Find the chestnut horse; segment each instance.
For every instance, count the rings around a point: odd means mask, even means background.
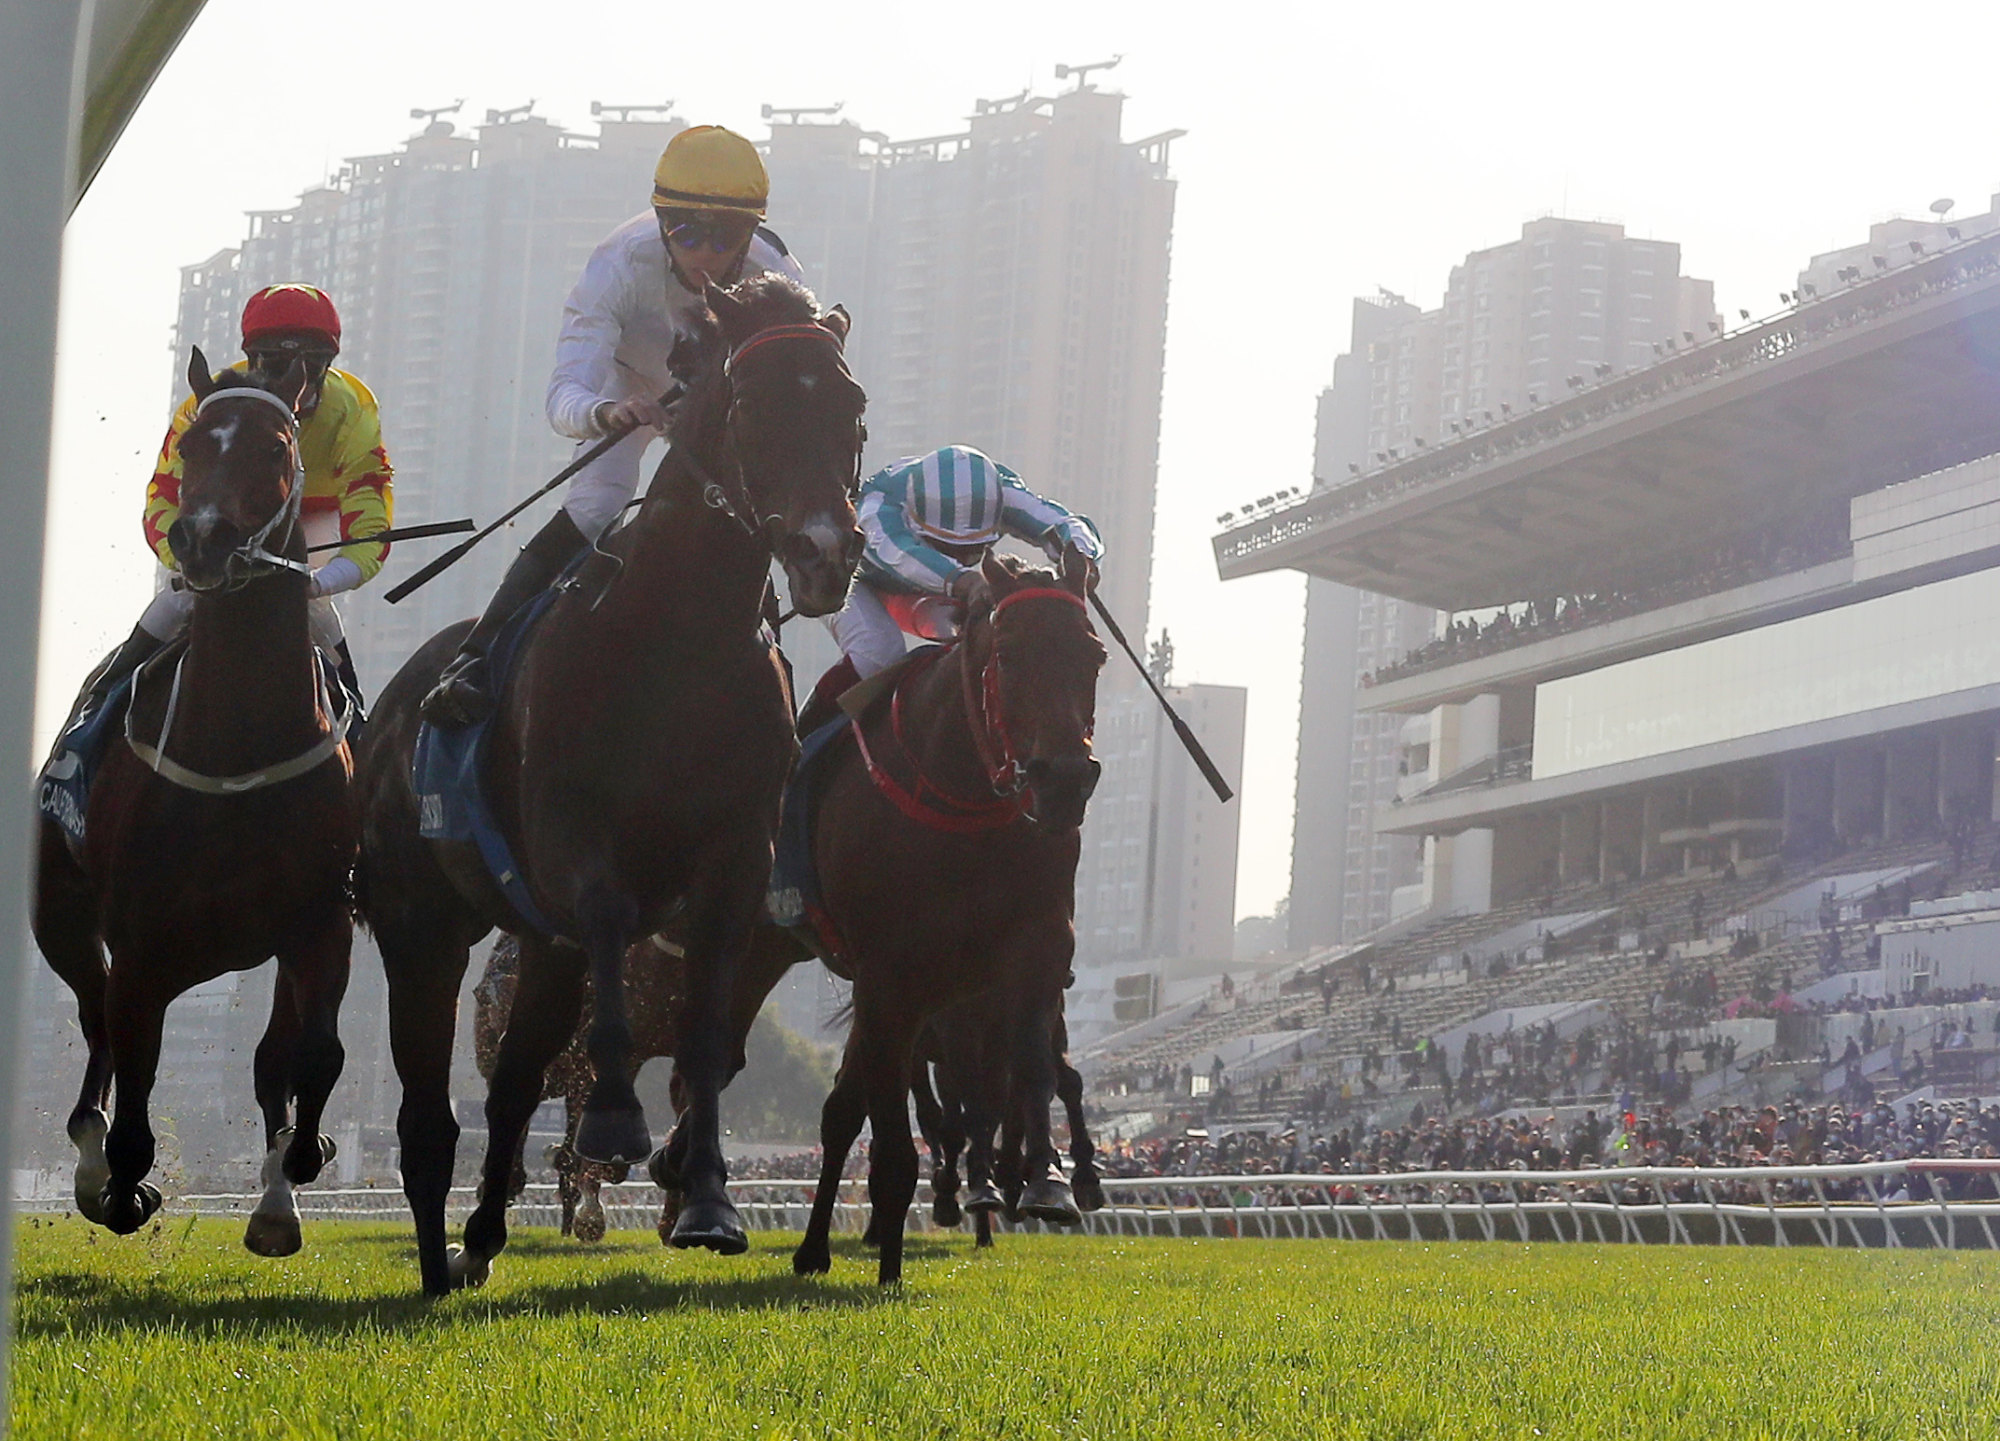
[[[586,966],[593,996],[588,1047],[594,1078],[577,1138],[584,1157],[612,1164],[645,1159],[652,1142],[634,1087],[622,961],[628,946],[683,909],[688,989],[675,1051],[688,1102],[687,1194],[671,1243],[739,1254],[748,1243],[726,1190],[717,1105],[733,1059],[729,1019],[733,972],[763,905],[783,784],[797,749],[783,660],[763,628],[770,562],[782,561],[800,614],[827,614],[843,604],[862,543],[853,508],[866,400],[842,360],[846,312],[819,313],[811,294],[779,278],[761,277],[707,296],[719,334],[673,421],[670,449],[636,513],[566,583],[525,646],[488,733],[483,777],[488,803],[540,912],[560,934],[542,934],[512,911],[471,844],[424,839],[411,775],[420,701],[466,633],[462,622],[422,646],[385,689],[357,757],[365,818],[356,897],[381,946],[390,990],[392,1052],[405,1091],[397,1125],[425,1292],[481,1282],[505,1242],[508,1181],[548,1065],[569,1040],[580,1018]],[[522,938],[520,981],[485,1103],[489,1134],[480,1203],[466,1225],[464,1251],[447,1254],[444,1211],[458,1132],[447,1090],[457,993],[471,945],[497,926]]]
[[[828,1229],[845,1159],[866,1117],[873,1128],[869,1188],[882,1284],[900,1279],[905,1218],[918,1177],[907,1117],[914,1043],[925,1023],[955,1003],[982,994],[1011,1062],[1012,1086],[1024,1128],[1027,1214],[1073,1220],[1076,1207],[1057,1161],[1048,1121],[1056,1078],[1049,1017],[1058,1014],[1074,950],[1073,897],[1080,824],[1100,770],[1090,751],[1096,680],[1106,655],[1085,613],[1089,562],[1070,551],[1059,574],[989,558],[983,567],[993,600],[975,609],[958,644],[901,681],[891,705],[878,707],[826,763],[814,812],[813,847],[825,909],[839,935],[841,956],[829,964],[853,982],[853,1019],[838,1077],[822,1114],[823,1167],[807,1232],[793,1259],[801,1275],[829,1269]]]
[[[352,923],[348,883],[358,838],[343,713],[330,700],[310,634],[296,409],[306,378],[297,364],[269,391],[230,371],[215,377],[197,348],[186,376],[199,407],[182,440],[181,514],[167,535],[184,583],[195,595],[185,646],[169,648],[137,678],[123,739],[110,742],[90,789],[83,845],[74,853],[60,827],[41,821],[33,928],[43,955],[76,995],[89,1061],[67,1132],[79,1151],[75,1204],[85,1217],[123,1235],[136,1231],[162,1204],[147,1176],[156,1156],[148,1110],[168,1003],[195,985],[277,958],[279,969],[270,1023],[254,1057],[255,1092],[265,1122],[264,1196],[249,1220],[244,1243],[263,1256],[296,1253],[302,1242],[292,1186],[314,1181],[333,1152],[319,1121],[344,1060],[336,1018],[348,978]],[[115,1078],[115,1119],[107,1125],[105,1106]]]

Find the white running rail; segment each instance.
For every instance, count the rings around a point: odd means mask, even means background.
[[[1627,1167],[1585,1171],[1452,1171],[1339,1175],[1294,1174],[1104,1179],[1108,1206],[1083,1218],[1087,1234],[1458,1241],[1482,1240],[2000,1249],[2000,1160],[1914,1159],[1849,1165],[1736,1168]],[[751,1229],[793,1231],[805,1226],[815,1183],[801,1179],[730,1182],[732,1198]],[[306,1219],[406,1221],[406,1201],[396,1189],[307,1189],[295,1193]],[[651,1229],[660,1217],[660,1194],[648,1184],[605,1185],[601,1198],[612,1229]],[[530,1184],[509,1213],[515,1224],[553,1226],[560,1218],[555,1186]],[[248,1215],[257,1194],[170,1197],[167,1214]],[[834,1229],[853,1234],[866,1225],[865,1181],[847,1180],[835,1209]],[[457,1222],[471,1211],[476,1196],[470,1187],[453,1189],[447,1213]],[[926,1186],[910,1214],[910,1229],[934,1232]],[[23,1210],[65,1210],[64,1202],[25,1200]],[[1055,1230],[1033,1222],[1009,1230]]]

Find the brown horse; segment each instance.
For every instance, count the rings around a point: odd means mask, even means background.
[[[577,1133],[593,1077],[587,1049],[587,1027],[580,1025],[544,1074],[541,1099],[564,1101],[565,1136],[548,1157],[557,1179],[561,1234],[592,1243],[603,1240],[606,1223],[599,1192],[602,1185],[627,1180],[629,1165],[607,1165],[584,1159],[576,1150]],[[648,936],[628,949],[624,963],[627,1015],[632,1037],[631,1063],[634,1077],[646,1060],[671,1055],[684,983],[684,956],[679,944]],[[505,934],[492,948],[485,973],[475,990],[476,1006],[473,1034],[478,1069],[484,1079],[492,1080],[518,981],[520,942]],[[527,1177],[518,1156],[509,1194],[518,1197]]]
[[[842,361],[846,313],[820,314],[809,292],[766,276],[708,298],[718,329],[708,360],[676,413],[669,451],[633,520],[608,538],[560,593],[527,644],[488,734],[484,778],[488,802],[538,908],[558,934],[539,933],[510,908],[471,845],[424,840],[411,775],[420,703],[466,632],[461,623],[424,645],[384,691],[358,758],[365,817],[357,896],[382,949],[390,990],[392,1049],[405,1092],[398,1128],[426,1292],[482,1280],[506,1239],[507,1182],[546,1069],[577,1027],[587,966],[594,1000],[588,1047],[594,1078],[577,1139],[581,1154],[608,1164],[644,1159],[652,1143],[635,1090],[621,960],[628,946],[683,909],[689,990],[675,1052],[689,1103],[688,1190],[671,1242],[737,1254],[748,1244],[726,1192],[717,1103],[731,1070],[731,974],[762,909],[783,782],[796,752],[787,675],[762,625],[773,556],[785,565],[795,607],[810,616],[841,606],[863,543],[853,512],[865,398]],[[496,925],[522,937],[520,985],[489,1087],[483,1193],[455,1259],[445,1249],[444,1207],[458,1131],[447,1091],[456,995],[470,946]]]
[[[318,1125],[344,1060],[336,1019],[348,976],[352,921],[347,884],[358,840],[343,717],[328,698],[310,636],[296,409],[306,378],[298,364],[270,391],[230,372],[214,377],[196,349],[187,376],[199,408],[183,439],[182,513],[168,534],[183,582],[196,594],[185,645],[164,651],[138,678],[123,739],[111,742],[91,786],[83,845],[75,853],[54,823],[42,821],[33,927],[44,956],[75,994],[90,1056],[67,1133],[80,1152],[74,1187],[80,1213],[122,1235],[136,1231],[162,1202],[147,1176],[156,1154],[148,1113],[167,1005],[191,986],[278,958],[273,1014],[254,1058],[255,1090],[265,1123],[264,1197],[248,1222],[245,1244],[264,1256],[295,1253],[302,1242],[291,1186],[314,1181],[333,1151]],[[105,1106],[115,1078],[116,1118],[107,1126]]]
[[[1097,675],[1106,657],[1084,611],[1089,563],[1072,551],[1059,575],[989,558],[984,567],[993,602],[974,611],[957,646],[903,679],[893,700],[862,721],[854,744],[829,757],[815,806],[814,849],[825,907],[839,935],[841,955],[830,964],[854,982],[852,1024],[836,1084],[822,1111],[823,1168],[806,1236],[793,1257],[800,1274],[829,1269],[828,1229],[844,1161],[865,1117],[874,1123],[869,1186],[883,1284],[900,1279],[904,1222],[918,1176],[907,1120],[914,1041],[926,1022],[956,1002],[984,993],[1008,1055],[1024,1130],[1027,1214],[1069,1220],[1076,1209],[1057,1162],[1047,1118],[1056,1080],[1048,1017],[1058,1013],[1074,950],[1073,896],[1081,820],[1099,771],[1090,751]]]

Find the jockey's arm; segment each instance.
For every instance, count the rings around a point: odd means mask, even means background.
[[[366,543],[366,538],[389,530],[393,523],[393,469],[381,441],[378,425],[371,411],[366,425],[357,425],[355,436],[342,438],[344,458],[336,474],[341,487],[338,499],[340,538],[348,543],[329,561],[315,570],[311,592],[316,597],[328,596],[354,589],[370,581],[381,570],[390,548],[387,543]]]
[[[1011,473],[1003,473],[1002,529],[1014,537],[1040,545],[1051,560],[1059,563],[1066,549],[1074,549],[1092,564],[1092,575],[1105,553],[1103,542],[1091,520],[1031,491]]]
[[[610,250],[601,246],[591,257],[565,301],[554,366],[545,397],[545,412],[552,429],[574,440],[590,440],[612,433],[604,428],[601,408],[621,400],[616,382],[616,352],[624,331],[620,308],[625,287]]]
[[[943,553],[910,526],[902,505],[884,491],[865,488],[857,513],[857,523],[865,538],[863,569],[894,577],[903,587],[920,593],[951,594],[961,575],[978,573],[976,567],[967,567]]]
[[[147,544],[163,566],[172,571],[178,568],[166,535],[179,515],[182,462],[179,450],[180,439],[194,419],[196,402],[191,395],[175,412],[155,463],[155,471],[148,485],[142,523]]]

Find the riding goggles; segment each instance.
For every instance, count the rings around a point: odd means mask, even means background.
[[[731,254],[746,244],[754,230],[754,225],[745,225],[742,221],[719,217],[712,219],[692,219],[662,228],[667,242],[684,250],[704,250],[719,254]]]

